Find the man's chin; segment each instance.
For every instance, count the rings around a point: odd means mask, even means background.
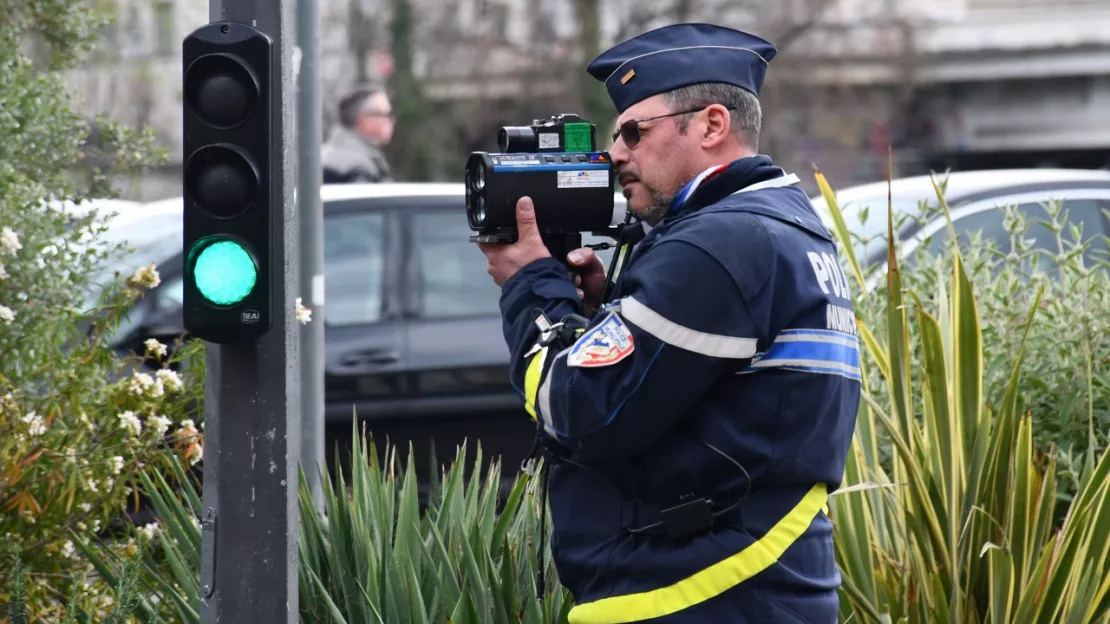
[[[638,215],[650,205],[651,201],[650,197],[640,189],[636,188],[634,183],[622,189],[622,193],[626,201],[627,209],[631,212]]]

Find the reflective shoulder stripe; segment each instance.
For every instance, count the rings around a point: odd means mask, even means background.
[[[809,527],[827,502],[828,497],[825,483],[814,485],[801,501],[761,538],[743,550],[719,562],[669,586],[644,592],[610,597],[574,606],[569,613],[569,623],[574,624],[619,624],[652,619],[679,612],[715,597],[756,575],[776,562],[782,555]]]
[[[665,343],[696,353],[713,357],[739,359],[753,358],[757,350],[757,339],[726,336],[705,333],[683,326],[668,319],[630,296],[620,300],[620,313],[624,318]]]
[[[535,406],[540,384],[543,369],[543,365],[548,352],[548,347],[543,347],[537,353],[532,356],[525,373],[524,382],[525,404],[525,409],[532,419],[536,420],[536,411]]]
[[[829,330],[805,329],[792,329],[781,332],[775,339],[767,351],[756,355],[748,371],[770,368],[781,368],[808,372],[839,375],[855,380],[860,380],[860,358],[857,338],[851,334]]]
[[[547,375],[539,389],[536,401],[537,416],[543,424],[545,431],[550,435],[555,436],[556,434],[554,430],[551,411],[551,391],[552,381],[554,374],[552,372]],[[555,355],[552,365],[552,369],[557,364],[560,358],[564,358],[570,353],[570,346]]]
[[[617,259],[613,271],[612,280],[616,280],[619,276],[621,269],[623,265],[625,256],[629,253],[630,245],[626,244],[619,245],[616,253]]]

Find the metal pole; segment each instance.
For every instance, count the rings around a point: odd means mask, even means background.
[[[323,498],[320,483],[321,476],[319,467],[325,456],[324,439],[324,328],[323,215],[319,189],[322,181],[319,153],[321,138],[321,126],[318,61],[318,9],[316,0],[296,0],[297,40],[300,57],[297,79],[296,118],[297,122],[297,204],[300,223],[300,293],[305,306],[311,306],[313,321],[303,328],[301,334],[301,381],[302,397],[301,434],[302,438],[301,461],[318,510],[323,510]]]
[[[300,442],[299,330],[294,308],[298,267],[297,217],[293,199],[293,147],[291,54],[291,0],[210,0],[210,21],[235,21],[255,26],[273,38],[278,53],[274,61],[279,80],[272,97],[275,122],[271,151],[278,165],[271,173],[275,201],[272,219],[273,266],[281,269],[273,285],[274,327],[255,344],[235,345],[208,344],[205,412],[206,448],[204,467],[200,617],[202,623],[260,622],[296,624],[299,620],[297,532],[299,523],[297,491]]]

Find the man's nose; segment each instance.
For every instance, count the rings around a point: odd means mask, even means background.
[[[609,150],[610,156],[613,166],[618,169],[629,162],[631,153],[627,148],[622,138],[619,135]]]

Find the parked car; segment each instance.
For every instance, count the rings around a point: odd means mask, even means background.
[[[467,438],[470,456],[480,440],[484,457],[501,456],[505,472],[516,472],[531,446],[536,431],[508,377],[508,350],[504,341],[499,309],[500,291],[486,272],[486,258],[469,238],[462,183],[323,185],[325,302],[323,317],[312,320],[325,323],[325,409],[328,462],[333,466],[335,446],[348,450],[353,415],[366,422],[380,448],[386,438],[404,450],[412,442],[422,474],[426,471],[426,450],[434,437],[436,457],[441,461],[453,458],[456,446]],[[182,319],[183,285],[181,198],[173,198],[144,206],[145,218],[126,217],[110,236],[129,242],[137,250],[124,259],[125,272],[156,262],[162,282],[141,302],[114,340],[120,351],[141,350],[142,341],[152,336],[170,340],[184,334]],[[617,195],[618,209],[623,215],[624,199]],[[604,240],[586,235],[587,244]],[[607,262],[612,250],[600,252]]]
[[[945,200],[950,209],[954,228],[963,243],[971,232],[982,232],[983,240],[993,240],[1002,251],[1010,251],[1010,236],[1005,226],[1002,206],[1016,206],[1030,224],[1027,235],[1035,241],[1034,246],[1054,256],[1058,250],[1054,234],[1039,221],[1048,220],[1047,204],[1052,201],[1061,202],[1069,223],[1082,225],[1083,241],[1094,239],[1084,256],[1089,267],[1097,260],[1107,260],[1107,237],[1110,233],[1110,170],[1018,169],[957,172],[937,177],[938,182],[946,179]],[[888,197],[888,184],[884,181],[836,190],[837,203],[843,212],[847,228],[867,240],[866,244],[855,242],[853,248],[862,268],[885,265]],[[947,223],[939,206],[930,175],[895,179],[890,186],[890,201],[896,224],[902,215],[918,215],[920,202],[925,201],[931,207],[930,216],[924,227],[911,220],[896,235],[900,243],[900,256],[907,259],[927,240],[930,253],[940,253],[947,238]],[[833,223],[823,198],[818,194],[811,200],[827,225],[832,229]],[[867,221],[860,224],[861,211],[867,211]],[[1064,231],[1065,239],[1070,239],[1070,232]]]

